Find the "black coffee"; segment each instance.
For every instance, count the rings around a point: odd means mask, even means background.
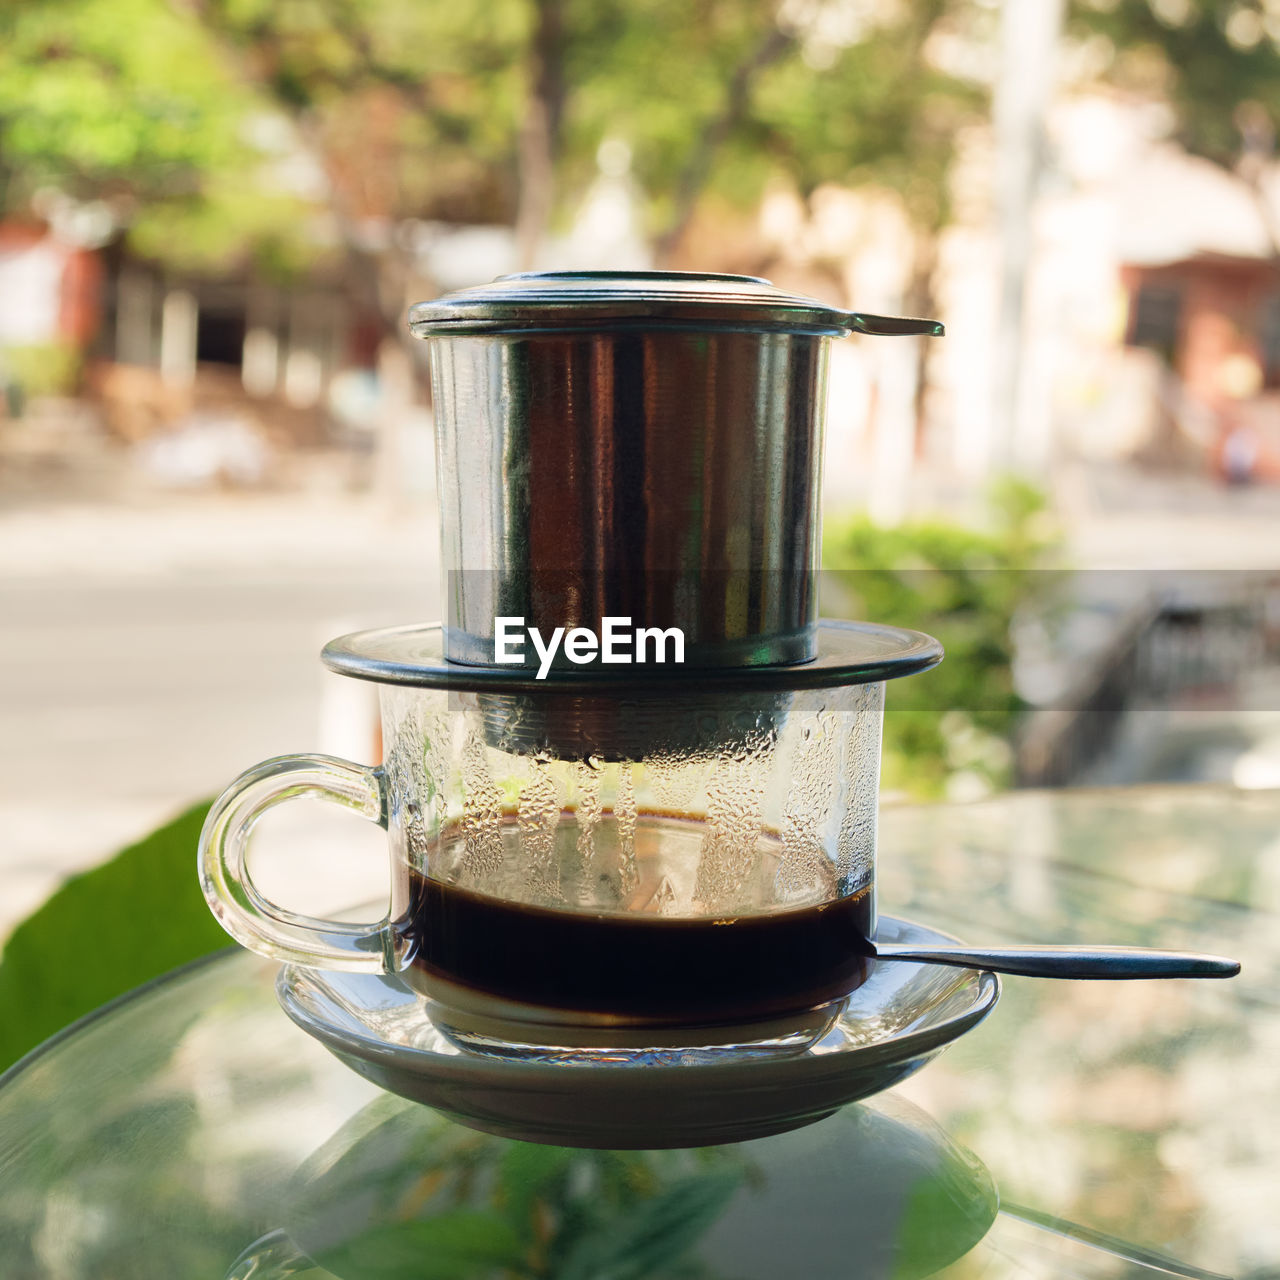
[[[458,888],[409,870],[407,911],[401,922],[414,968],[505,1000],[639,1020],[705,1023],[746,1021],[814,1006],[843,996],[866,980],[873,904],[870,889],[815,906],[723,919],[665,918],[633,912],[602,914],[521,905]]]

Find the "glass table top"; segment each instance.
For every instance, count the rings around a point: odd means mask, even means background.
[[[507,1276],[578,1277],[947,1277],[957,1280],[1083,1276],[1280,1276],[1280,795],[1206,788],[1013,794],[973,807],[885,808],[881,826],[881,907],[978,943],[1076,941],[1181,947],[1236,955],[1245,968],[1232,982],[1071,983],[1005,978],[1002,1000],[988,1019],[907,1083],[798,1131],[746,1143],[686,1151],[606,1152],[532,1146],[475,1132],[366,1083],[289,1022],[273,999],[274,966],[237,950],[178,972],[104,1009],[33,1053],[0,1083],[0,1275],[7,1280],[211,1280],[306,1276],[367,1280]]]

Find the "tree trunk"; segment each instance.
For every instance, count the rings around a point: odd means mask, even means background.
[[[911,278],[905,298],[905,310],[908,315],[934,319],[937,308],[935,283],[938,267],[939,228],[916,228],[916,246]],[[914,409],[917,433],[917,452],[927,443],[925,428],[925,403],[928,386],[928,368],[935,346],[935,339],[924,338],[917,341],[917,367]]]
[[[515,231],[518,269],[532,269],[548,228],[554,204],[556,163],[558,159],[565,98],[563,0],[535,0],[535,26],[530,52],[529,95],[518,139],[518,205]]]
[[[717,151],[746,116],[755,82],[760,73],[779,59],[792,43],[793,36],[774,24],[749,57],[736,68],[727,89],[721,113],[707,124],[691,151],[676,183],[673,214],[668,227],[657,239],[655,253],[659,267],[669,264],[691,220],[699,197],[706,183]]]

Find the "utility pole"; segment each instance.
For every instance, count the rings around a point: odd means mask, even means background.
[[[1045,121],[1055,88],[1057,52],[1063,26],[1064,0],[1003,0],[1000,25],[1000,61],[994,101],[997,213],[1001,258],[999,307],[992,363],[992,397],[987,469],[1038,469],[1048,462],[1047,424],[1039,420],[1050,409],[1044,397],[1049,392],[1027,379],[1028,351],[1026,316],[1026,285],[1033,254],[1033,218],[1035,199],[1045,165]]]

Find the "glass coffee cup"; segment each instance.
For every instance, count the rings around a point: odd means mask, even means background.
[[[433,1021],[457,1041],[490,1052],[539,1054],[595,1048],[612,1054],[691,1045],[790,1049],[817,1038],[870,968],[868,939],[874,937],[877,800],[885,680],[933,666],[941,652],[930,638],[895,628],[823,622],[816,661],[799,666],[612,681],[558,671],[541,681],[532,673],[447,663],[440,627],[400,628],[345,637],[325,648],[329,667],[379,684],[386,762],[378,769],[315,754],[279,757],[246,772],[215,802],[200,840],[201,885],[218,920],[245,947],[297,965],[395,975],[426,998]],[[247,862],[250,831],[267,808],[298,795],[316,795],[356,809],[388,830],[393,889],[387,917],[368,926],[307,918],[265,898],[254,885]]]

